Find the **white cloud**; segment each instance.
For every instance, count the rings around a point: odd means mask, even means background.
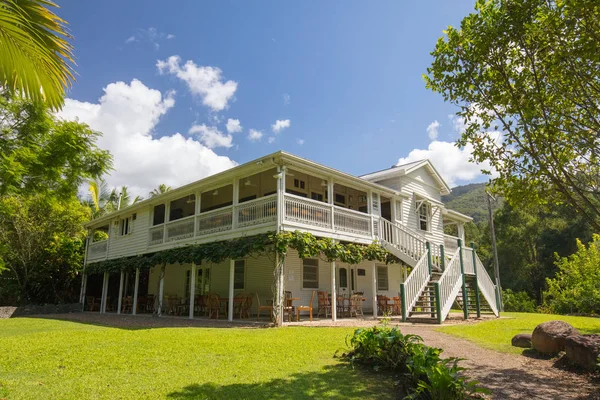
[[[263,136],[263,134],[261,131],[253,129],[251,129],[249,130],[248,139],[251,141],[260,141]]]
[[[408,163],[424,159],[429,159],[442,176],[451,187],[457,185],[457,181],[470,181],[482,175],[481,169],[491,170],[489,163],[484,163],[479,165],[469,161],[474,148],[469,144],[462,149],[458,148],[454,143],[441,141],[432,141],[429,145],[427,149],[415,149],[410,152],[407,157],[399,159],[397,165]],[[496,175],[492,172],[492,177]],[[492,136],[496,134],[491,133]]]
[[[296,143],[301,146],[302,145],[306,142],[305,141],[304,139],[298,139],[297,138]]]
[[[291,124],[289,119],[285,119],[287,120],[276,120],[275,124],[271,125],[272,130],[274,133],[278,133],[283,130],[289,128]]]
[[[283,104],[285,105],[289,105],[291,102],[291,98],[290,94],[286,93],[284,93],[283,96]]]
[[[224,156],[220,156],[197,140],[186,138],[179,133],[153,138],[152,134],[161,117],[167,113],[175,104],[172,92],[163,96],[160,91],[149,88],[137,79],[130,83],[118,82],[109,84],[104,90],[104,95],[95,103],[83,102],[72,99],[65,99],[65,105],[57,116],[70,120],[78,119],[104,135],[97,142],[101,148],[109,150],[114,155],[114,170],[106,179],[111,187],[127,185],[133,193],[148,197],[148,192],[162,183],[175,187],[197,180],[235,166],[236,162]]]
[[[228,148],[232,146],[232,135],[225,135],[219,131],[217,127],[209,127],[204,124],[200,125],[194,125],[189,129],[189,134],[198,136],[199,140],[207,147],[211,149],[218,147],[224,147]]]
[[[236,133],[241,132],[243,128],[240,123],[239,119],[233,119],[229,118],[226,124],[226,128],[228,133]]]
[[[276,138],[273,136],[269,136],[267,140],[268,144],[271,144],[275,142]]]
[[[435,120],[430,124],[429,124],[426,130],[427,130],[428,135],[429,139],[434,140],[436,140],[438,136],[438,128],[442,125],[436,120]]]
[[[222,78],[222,72],[218,67],[204,66],[199,66],[189,59],[185,64],[181,65],[181,60],[179,56],[172,56],[165,60],[158,60],[156,66],[161,74],[168,73],[174,75],[186,83],[191,93],[201,97],[204,105],[208,106],[213,111],[218,112],[228,107],[228,103],[233,97],[237,89],[237,82],[231,80],[224,82]]]
[[[143,42],[150,43],[157,51],[160,47],[160,42],[164,40],[170,40],[175,38],[175,35],[162,32],[153,27],[150,27],[146,29],[138,29],[135,35],[128,37],[125,41],[126,45],[135,42]]]

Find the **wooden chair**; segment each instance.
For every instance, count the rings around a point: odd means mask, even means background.
[[[389,298],[387,296],[381,295],[377,295],[377,299],[378,313],[379,315],[383,315],[389,312],[390,308],[388,302]]]
[[[337,315],[340,317],[344,317],[347,315],[348,307],[347,301],[348,299],[345,295],[341,295],[337,297],[336,302]]]
[[[323,313],[325,316],[325,318],[328,318],[328,314],[331,314],[332,310],[331,303],[327,292],[325,291],[319,291],[318,294],[318,312],[317,317],[321,316]]]
[[[86,302],[88,307],[88,311],[95,311],[95,309],[97,305],[95,302],[95,297],[93,296],[86,296]]]
[[[234,317],[237,313],[238,314],[240,319],[241,319],[244,311],[244,308],[247,296],[245,293],[239,293],[234,296],[233,302],[234,300],[233,307],[233,313]]]
[[[127,313],[127,312],[131,313],[132,311],[133,300],[131,296],[127,296],[122,299],[122,302],[121,313]]]
[[[355,294],[350,297],[350,301],[349,312],[350,317],[354,316],[358,318],[359,314],[364,319],[364,315],[362,309],[362,304],[363,296],[361,295]]]
[[[296,309],[296,320],[300,322],[300,312],[303,311],[309,311],[310,316],[310,320],[312,323],[313,317],[313,309],[312,305],[314,300],[315,295],[317,291],[313,291],[312,294],[310,302],[308,306],[297,306]]]
[[[145,308],[144,311],[148,313],[154,313],[155,297],[153,294],[148,294],[146,300]]]
[[[257,320],[259,320],[261,310],[268,311],[269,311],[270,318],[272,319],[273,310],[273,306],[271,305],[261,305],[258,293],[256,293],[257,305]]]
[[[284,318],[287,313],[288,318],[288,322],[290,322],[292,318],[296,316],[295,312],[295,308],[292,304],[292,302],[291,298],[293,297],[291,291],[286,291],[284,292],[285,296],[283,308],[283,316]]]
[[[212,316],[216,316],[216,319],[219,319],[219,314],[221,307],[220,297],[216,294],[210,294],[207,298],[207,311],[209,319],[214,317]]]
[[[243,308],[242,313],[242,317],[250,318],[250,314],[252,307],[252,295],[247,293]]]
[[[399,296],[395,296],[397,297],[393,297],[392,314],[395,315],[400,315],[401,313],[401,301]]]

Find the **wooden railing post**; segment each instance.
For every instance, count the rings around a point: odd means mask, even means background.
[[[439,281],[434,283],[435,294],[436,310],[437,320],[438,324],[442,324],[441,303],[440,289],[440,285]]]
[[[431,243],[428,241],[426,242],[427,256],[428,269],[430,276],[432,272],[432,260]]]
[[[441,259],[440,261],[440,265],[442,272],[445,271],[445,262],[446,264],[445,255],[445,249],[444,245],[440,245],[440,255]]]
[[[480,318],[481,316],[480,302],[479,283],[477,269],[477,261],[476,263],[477,258],[475,248],[475,243],[471,241],[472,254],[474,270],[475,278],[475,287],[477,318]]]
[[[462,281],[463,303],[463,307],[464,319],[468,319],[469,314],[468,307],[468,296],[466,284],[466,277],[464,269],[463,253],[462,248],[462,239],[457,240],[458,244],[459,258],[462,277]]]
[[[402,317],[402,321],[406,323],[407,317],[406,296],[405,289],[405,284],[401,282],[400,287],[401,305]]]

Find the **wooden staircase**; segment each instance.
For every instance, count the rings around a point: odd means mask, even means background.
[[[471,318],[477,318],[477,303],[476,280],[474,276],[466,276],[467,298],[467,304],[468,316]],[[485,297],[480,294],[479,297],[479,306],[480,314],[495,314],[491,308]],[[464,311],[462,287],[455,301],[455,306],[459,309]]]
[[[408,314],[406,321],[416,323],[438,323],[435,290],[435,283],[438,282],[442,274],[441,272],[432,272],[430,280],[419,297],[411,311],[407,310]]]

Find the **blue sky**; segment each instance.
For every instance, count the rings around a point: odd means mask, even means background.
[[[127,184],[142,193],[163,182],[176,186],[281,149],[356,175],[428,156],[452,185],[482,179],[476,166],[467,164],[468,150],[460,151],[450,144],[460,132],[460,120],[449,118],[456,110],[438,95],[426,90],[422,77],[431,61],[430,53],[446,26],[459,24],[462,18],[473,10],[474,0],[415,2],[395,1],[361,2],[357,1],[303,2],[267,1],[193,1],[169,3],[150,1],[62,1],[58,14],[68,21],[74,40],[78,76],[61,116],[79,119],[106,134],[100,144],[115,154],[115,170],[107,180],[113,185]],[[228,119],[239,121],[240,128],[227,132]],[[272,126],[279,120],[280,131],[275,133]]]

